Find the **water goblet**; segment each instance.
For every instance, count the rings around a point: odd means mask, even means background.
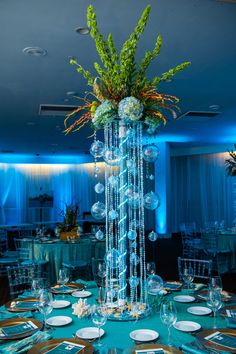
[[[62,289],[61,290],[63,293],[62,297],[64,300],[65,296],[65,284],[67,284],[69,280],[70,276],[69,274],[69,270],[66,268],[62,268],[59,270],[58,277],[58,284],[61,284],[62,285]]]
[[[47,315],[52,312],[53,308],[53,297],[51,293],[45,290],[42,290],[39,296],[39,304],[38,308],[40,312],[43,316],[44,330],[45,331],[48,329],[46,321],[47,321]]]
[[[32,280],[31,289],[32,295],[37,299],[39,299],[40,293],[43,291],[44,287],[44,280],[41,278],[36,278]]]
[[[169,347],[171,345],[170,336],[170,327],[176,322],[177,318],[177,311],[175,305],[173,301],[165,301],[161,304],[160,313],[160,318],[162,322],[162,323],[166,325],[168,330],[168,343]]]
[[[212,290],[216,289],[220,289],[221,293],[223,289],[222,280],[220,276],[212,276],[209,281],[209,289],[213,289]]]
[[[191,283],[193,282],[194,278],[194,273],[193,268],[189,267],[187,269],[187,267],[183,269],[182,278],[187,288],[188,292],[190,291]]]
[[[104,281],[106,274],[106,265],[105,261],[98,261],[97,266],[97,275],[101,280],[101,286],[104,287]]]
[[[102,305],[98,305],[100,306],[94,306],[91,317],[92,318],[92,322],[98,327],[98,341],[97,346],[100,347],[102,346],[101,339],[101,327],[106,324],[108,314],[107,311],[107,307]]]
[[[154,275],[156,272],[156,267],[155,262],[148,262],[147,261],[146,266],[147,275]]]
[[[207,305],[211,308],[212,308],[214,319],[213,324],[213,328],[216,328],[216,314],[218,310],[222,307],[221,290],[222,289],[210,289],[208,293]]]

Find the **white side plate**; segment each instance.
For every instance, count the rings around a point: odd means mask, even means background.
[[[99,337],[99,332],[97,327],[85,327],[87,328],[82,328],[76,331],[76,335],[78,338],[85,339],[94,339]],[[103,336],[105,332],[101,327],[100,332],[100,336]]]
[[[80,298],[84,298],[88,297],[92,295],[92,293],[88,291],[75,291],[77,292],[73,292],[72,295],[73,297]]]
[[[199,323],[191,321],[179,321],[175,323],[174,326],[176,329],[185,332],[193,332],[198,330],[202,327],[201,326]]]
[[[64,326],[72,322],[72,318],[67,316],[56,316],[48,318],[46,322],[48,322],[46,323],[52,326]]]
[[[201,316],[208,315],[213,311],[210,308],[201,306],[192,306],[194,307],[190,307],[187,309],[187,313],[188,312],[192,314]]]
[[[195,297],[187,295],[177,295],[179,296],[175,296],[173,299],[178,302],[186,303],[195,301]]]
[[[52,303],[52,305],[54,309],[65,308],[69,306],[70,306],[71,303],[69,301],[65,300],[54,300]]]
[[[138,330],[137,330],[130,332],[130,338],[134,340],[134,341],[143,342],[148,342],[156,340],[159,336],[159,333],[153,330],[145,329],[140,329]]]

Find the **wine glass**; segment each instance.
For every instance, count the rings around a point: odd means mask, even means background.
[[[182,278],[187,287],[188,292],[190,291],[190,287],[192,282],[193,282],[194,278],[194,274],[193,269],[192,267],[187,267],[183,269]]]
[[[99,337],[98,341],[97,346],[100,347],[102,346],[101,339],[101,327],[106,324],[107,318],[107,307],[102,305],[98,305],[100,306],[94,306],[92,314],[92,321],[98,328],[98,333]]]
[[[154,275],[156,272],[156,267],[155,262],[147,262],[146,265],[147,275]]]
[[[220,276],[212,276],[209,281],[209,289],[213,289],[212,290],[216,289],[220,289],[221,293],[223,289],[222,280]]]
[[[168,345],[171,345],[170,340],[170,327],[176,322],[177,318],[177,311],[175,305],[173,301],[166,301],[161,304],[160,313],[160,318],[162,322],[162,323],[166,325],[168,329]]]
[[[51,293],[45,290],[42,290],[39,296],[39,306],[38,308],[40,312],[43,316],[44,327],[44,331],[48,330],[46,329],[48,328],[46,323],[47,319],[47,315],[52,312],[53,308],[53,297]]]
[[[31,289],[32,295],[34,296],[38,299],[40,295],[41,291],[42,292],[44,288],[44,280],[41,278],[36,278],[32,280]]]
[[[103,288],[104,284],[104,280],[106,275],[106,265],[105,261],[98,261],[97,263],[97,267],[96,272],[97,276],[101,279],[101,285]]]
[[[216,328],[216,314],[218,310],[222,307],[221,290],[219,289],[210,289],[208,293],[207,305],[212,308],[213,313],[214,315],[214,319],[213,328]]]
[[[65,285],[69,280],[70,276],[69,274],[69,270],[66,268],[62,268],[59,270],[58,277],[58,284],[61,284],[62,285],[62,289],[61,290],[63,293],[62,299],[63,298],[64,300],[65,296]]]

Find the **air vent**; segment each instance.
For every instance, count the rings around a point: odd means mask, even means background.
[[[179,120],[183,121],[200,122],[206,121],[211,119],[212,118],[213,118],[220,114],[220,112],[210,111],[189,111],[176,118]]]
[[[78,106],[66,105],[59,105],[45,104],[41,104],[39,110],[39,115],[54,116],[64,116],[75,110],[77,107]]]

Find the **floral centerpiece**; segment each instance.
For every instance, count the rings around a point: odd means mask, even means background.
[[[66,205],[65,213],[64,211],[63,214],[63,221],[58,226],[58,230],[61,239],[66,239],[71,236],[75,237],[79,236],[77,232],[78,226],[77,221],[76,221],[79,214],[79,209],[78,204],[74,205]]]
[[[230,151],[228,152],[229,154],[229,158],[225,160],[226,165],[226,169],[229,176],[236,176],[236,153],[234,151]],[[236,144],[234,144],[235,149],[236,148]]]

